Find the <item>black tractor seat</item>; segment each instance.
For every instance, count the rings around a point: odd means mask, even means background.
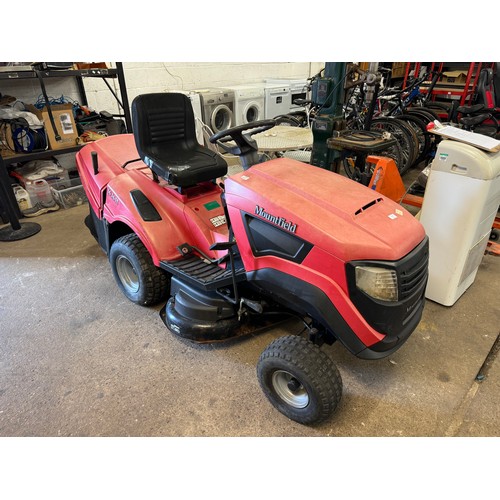
[[[464,125],[469,127],[477,125],[484,122],[486,120],[490,117],[490,114],[486,113],[485,114],[481,114],[472,116],[466,116],[459,119],[460,123]]]
[[[484,105],[485,104],[473,104],[475,105],[465,106],[460,106],[457,108],[457,112],[464,114],[472,114],[477,113],[486,109]]]
[[[226,175],[228,167],[226,161],[217,153],[199,144],[196,139],[195,120],[192,105],[188,97],[180,93],[151,93],[137,96],[132,103],[132,115],[135,143],[140,156],[144,163],[149,166],[155,175],[164,179],[169,183],[182,188],[188,187]]]

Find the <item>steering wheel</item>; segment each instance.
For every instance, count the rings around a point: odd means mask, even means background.
[[[257,142],[251,138],[254,135],[260,133],[273,127],[277,124],[274,119],[267,119],[252,122],[223,130],[220,131],[212,135],[209,139],[210,142],[218,145],[225,151],[231,154],[239,156],[244,156],[258,151]],[[225,143],[233,140],[237,144],[234,146],[230,146]],[[243,133],[248,131],[248,133]]]

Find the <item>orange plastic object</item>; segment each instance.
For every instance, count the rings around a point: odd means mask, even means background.
[[[376,164],[368,187],[386,196],[394,201],[399,202],[405,193],[406,190],[394,160],[388,157],[369,155],[366,159],[367,163]]]
[[[486,250],[485,251],[486,254],[492,254],[490,255],[500,256],[500,244],[490,241],[488,241]]]
[[[410,194],[406,194],[402,200],[401,199],[401,203],[412,206],[420,208],[422,206],[423,202],[423,197],[421,196]]]

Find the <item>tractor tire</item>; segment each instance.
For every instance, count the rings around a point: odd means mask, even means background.
[[[257,365],[257,374],[260,385],[264,393],[273,406],[287,417],[301,424],[310,425],[319,423],[330,417],[336,409],[340,401],[342,393],[342,380],[338,370],[329,356],[316,345],[301,337],[290,335],[278,338],[268,345],[261,355]]]
[[[127,298],[137,304],[144,306],[154,305],[166,299],[169,281],[168,276],[163,270],[155,266],[148,251],[136,234],[132,233],[119,238],[112,244],[109,256],[111,266],[114,277],[119,287]]]

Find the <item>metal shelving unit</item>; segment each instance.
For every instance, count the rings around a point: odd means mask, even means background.
[[[410,71],[413,69],[415,75],[419,74],[422,65],[430,65],[430,70],[435,70],[443,73],[446,69],[463,70],[466,74],[466,81],[462,84],[458,85],[454,85],[438,82],[432,92],[432,99],[438,98],[451,99],[459,99],[459,106],[471,104],[477,86],[480,70],[491,63],[473,62],[457,63],[437,62],[425,63],[417,62],[415,63],[407,63],[403,83],[403,89],[406,85]],[[426,89],[423,84],[420,90],[425,93]]]
[[[116,62],[116,68],[94,68],[78,70],[46,70],[38,72],[44,79],[57,78],[74,78],[77,85],[80,97],[80,104],[87,106],[88,102],[84,82],[84,78],[101,78],[104,82],[119,104],[124,114],[118,115],[124,118],[127,129],[130,133],[132,130],[132,124],[128,99],[122,63]],[[18,80],[33,79],[37,78],[37,74],[33,71],[21,70],[19,71],[13,70],[7,71],[0,71],[0,86],[2,80]],[[118,96],[107,80],[114,77],[118,80],[120,91],[120,96]]]
[[[93,68],[77,70],[43,70],[38,72],[44,79],[57,78],[75,78],[78,89],[80,105],[88,105],[87,97],[84,82],[84,78],[102,78],[104,82],[122,109],[123,114],[115,115],[124,118],[128,133],[132,132],[132,122],[122,63],[116,62],[116,68]],[[46,158],[78,151],[83,145],[77,145],[55,150],[49,149],[40,152],[20,154],[4,157],[0,156],[0,167],[8,172],[8,167],[13,164]],[[0,199],[0,219],[5,223],[10,221],[12,225],[18,225],[18,221],[11,221],[13,213],[19,218],[23,218],[10,185],[4,185],[1,191],[3,195]],[[22,80],[39,78],[35,70],[15,70],[14,66],[12,70],[0,71],[0,87],[2,80]],[[119,97],[107,80],[117,78],[119,86]],[[1,175],[0,182],[4,184],[8,182],[8,175]]]

